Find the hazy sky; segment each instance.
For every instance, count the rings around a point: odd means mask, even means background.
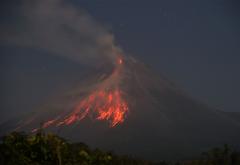
[[[236,0],[156,0],[72,0],[66,2],[74,6],[74,10],[85,11],[105,28],[101,34],[113,34],[115,38],[114,42],[122,48],[126,52],[138,58],[162,73],[188,92],[193,97],[214,107],[228,111],[240,111],[240,106],[239,102],[240,94],[240,19],[240,3]],[[45,50],[0,44],[1,63],[0,67],[1,85],[1,121],[5,117],[13,115],[15,112],[30,109],[42,102],[52,93],[79,80],[81,76],[77,76],[84,68],[77,63],[60,56],[54,56]],[[24,1],[18,0],[14,0],[10,2],[6,0],[0,2],[0,25],[12,23],[16,29],[23,26],[25,22],[15,17],[19,10],[17,6]],[[1,25],[1,36],[5,33]],[[107,44],[113,40],[106,40]]]

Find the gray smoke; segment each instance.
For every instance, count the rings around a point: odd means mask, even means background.
[[[62,0],[23,0],[21,5],[19,5],[15,20],[10,24],[1,27],[1,43],[14,45],[16,46],[31,47],[69,58],[85,64],[100,60],[104,60],[113,61],[122,50],[114,44],[114,37],[108,30],[93,19],[87,13],[82,11]]]

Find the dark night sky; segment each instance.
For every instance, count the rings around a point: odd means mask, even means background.
[[[239,74],[240,68],[240,8],[239,2],[230,0],[149,0],[72,0],[70,2],[77,8],[85,10],[95,19],[105,25],[112,31],[115,36],[117,44],[121,46],[124,51],[143,61],[165,75],[184,89],[195,98],[213,107],[229,111],[240,111],[240,106],[239,102],[240,94],[240,78]],[[8,117],[7,112],[15,113],[19,107],[30,107],[38,104],[46,98],[51,92],[69,84],[77,79],[75,77],[82,68],[75,63],[59,57],[49,55],[45,52],[11,46],[0,45],[1,59],[1,88],[3,92],[1,92],[2,101],[1,106],[3,110],[0,119]],[[8,22],[12,20],[16,9],[13,4],[19,1],[1,1],[0,23]],[[67,78],[68,82],[64,82]]]

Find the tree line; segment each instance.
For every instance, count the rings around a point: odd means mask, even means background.
[[[234,150],[227,145],[220,148],[215,148],[201,154],[198,159],[182,161],[178,162],[174,161],[169,161],[153,162],[139,159],[126,155],[121,156],[117,155],[112,152],[108,152],[97,149],[92,149],[84,143],[72,143],[54,134],[50,133],[46,133],[41,130],[34,134],[28,134],[21,132],[13,132],[1,138],[0,143],[0,164],[7,165],[240,165],[240,152]]]

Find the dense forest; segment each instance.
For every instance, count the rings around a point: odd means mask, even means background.
[[[28,134],[21,132],[14,132],[7,135],[1,138],[0,145],[0,164],[5,165],[153,165],[151,164],[158,165],[240,165],[240,152],[232,150],[227,144],[220,148],[215,148],[211,150],[200,155],[198,159],[193,160],[179,161],[181,162],[171,161],[153,162],[139,159],[129,156],[121,156],[117,155],[112,152],[107,152],[97,149],[93,149],[89,148],[86,144],[82,143],[71,143],[64,139],[54,134],[49,133],[45,133],[42,131],[37,132],[39,133],[33,134]]]

